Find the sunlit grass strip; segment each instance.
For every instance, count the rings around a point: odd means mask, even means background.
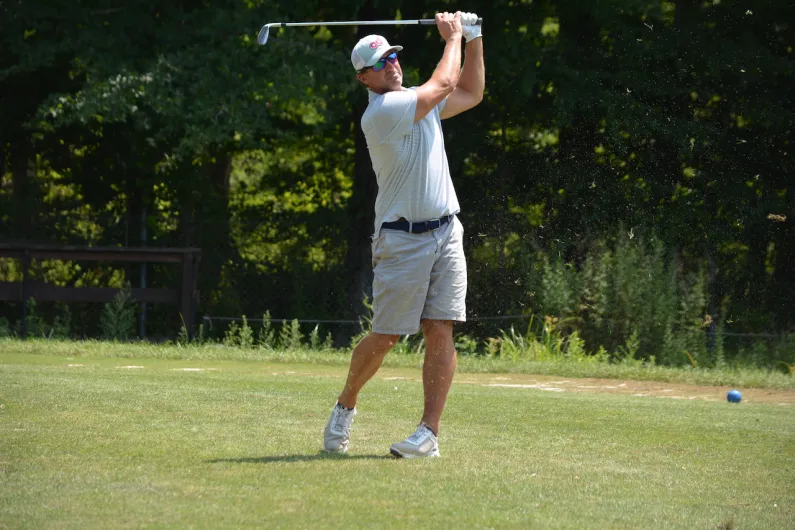
[[[666,367],[651,365],[633,360],[621,363],[562,357],[551,360],[508,359],[479,356],[459,356],[458,371],[476,373],[515,373],[549,375],[568,377],[589,377],[673,382],[719,386],[727,385],[750,388],[795,389],[795,379],[792,375],[753,367],[729,366],[722,368]],[[327,365],[346,365],[350,358],[350,351],[333,349],[313,350],[302,348],[285,350],[277,349],[232,347],[220,344],[186,345],[141,343],[124,343],[91,341],[26,340],[0,339],[0,363],[3,354],[24,353],[70,357],[97,357],[208,360],[227,360],[304,363]],[[423,359],[422,355],[392,353],[385,358],[384,367],[421,367]]]

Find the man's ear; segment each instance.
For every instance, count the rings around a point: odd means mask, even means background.
[[[368,86],[365,80],[365,74],[363,73],[357,73],[357,78],[361,84],[362,84],[366,87],[368,87]]]

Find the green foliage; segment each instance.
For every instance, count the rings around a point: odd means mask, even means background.
[[[312,350],[329,350],[333,349],[333,340],[332,336],[330,332],[328,332],[325,338],[321,341],[319,329],[319,325],[316,325],[310,334],[308,347]]]
[[[27,314],[27,332],[29,336],[40,338],[46,338],[46,325],[42,317],[37,314],[37,301],[32,297],[27,300],[26,306]]]
[[[579,332],[575,330],[571,334],[566,337],[566,341],[565,356],[571,359],[582,361],[589,360],[585,345],[585,341],[579,336]]]
[[[224,346],[246,348],[248,349],[254,347],[255,341],[254,332],[248,323],[247,317],[243,314],[240,325],[235,321],[231,322],[224,335],[223,342]]]
[[[203,324],[200,324],[197,329],[196,334],[192,337],[192,339],[183,319],[182,325],[178,331],[175,343],[182,346],[187,346],[191,344],[197,345],[201,345],[209,341],[205,335],[205,329]]]
[[[726,364],[726,358],[724,344],[725,339],[724,330],[724,325],[720,323],[715,326],[713,336],[713,342],[708,349],[709,360],[709,364],[717,368],[723,368]]]
[[[487,94],[482,104],[445,125],[445,145],[468,233],[469,311],[477,315],[535,314],[561,317],[562,336],[576,335],[588,352],[608,351],[618,361],[635,333],[637,360],[684,365],[717,366],[739,355],[760,355],[763,362],[785,362],[775,346],[726,343],[724,332],[786,333],[795,327],[795,211],[790,174],[793,69],[790,20],[795,19],[792,3],[774,2],[747,9],[734,2],[561,3],[496,0],[472,7],[489,23],[486,44]],[[190,3],[171,10],[148,0],[112,10],[100,1],[33,0],[0,5],[5,25],[0,66],[0,152],[6,172],[0,176],[0,222],[7,237],[97,245],[136,245],[145,226],[151,245],[191,245],[203,249],[199,283],[203,313],[221,315],[260,314],[265,306],[276,314],[310,318],[350,318],[351,278],[368,271],[361,226],[373,200],[366,147],[355,139],[367,95],[353,77],[347,57],[357,35],[349,27],[276,31],[265,48],[253,39],[263,20],[389,18],[439,9],[432,2],[382,3],[263,2]],[[408,81],[424,83],[438,63],[442,48],[431,27],[384,28],[386,37],[407,47],[400,60]],[[90,269],[50,260],[34,266],[33,278],[63,285],[120,286],[125,274],[104,264]],[[460,351],[495,351],[528,336],[481,326]],[[277,347],[276,331],[241,336],[237,327],[232,342]],[[19,260],[0,259],[0,279],[21,281]],[[151,285],[173,284],[173,271],[151,266]],[[66,328],[33,320],[35,336],[54,336]],[[160,333],[173,333],[166,321],[150,323]],[[416,349],[416,338],[397,348]],[[2,307],[0,318],[18,318]]]
[[[633,331],[631,335],[627,339],[624,345],[618,346],[618,351],[617,360],[622,363],[626,363],[631,364],[638,361],[637,354],[640,347],[640,342],[637,331]]]
[[[245,348],[249,348],[253,347],[254,343],[254,334],[252,328],[248,324],[247,318],[244,314],[242,318],[242,323],[238,331],[238,346]]]
[[[72,316],[68,305],[64,303],[58,303],[56,307],[56,314],[54,318],[53,324],[48,335],[51,338],[61,338],[59,339],[69,338],[70,334]]]
[[[512,325],[508,331],[500,330],[500,337],[493,337],[485,340],[485,355],[492,358],[508,359],[515,362],[530,361],[550,362],[563,361],[583,362],[587,363],[596,362],[603,362],[607,360],[607,355],[601,352],[596,355],[589,355],[585,342],[576,330],[567,334],[564,330],[565,325],[561,323],[557,317],[545,317],[542,322],[537,323],[534,315],[530,319],[525,333],[519,333]]]
[[[795,362],[795,331],[784,335],[775,347],[775,359],[791,367]],[[789,373],[792,373],[791,368]]]
[[[100,326],[102,337],[107,340],[120,341],[129,339],[135,332],[137,307],[131,293],[131,289],[128,282],[114,297],[111,301],[107,302],[104,306],[100,318]]]
[[[0,338],[7,338],[13,336],[10,323],[8,319],[4,317],[0,317]]]
[[[300,324],[297,319],[293,319],[289,324],[286,320],[283,320],[280,328],[278,341],[280,348],[288,351],[302,348],[303,336],[300,328]]]
[[[577,285],[578,276],[572,267],[558,259],[551,261],[545,257],[543,261],[543,269],[542,292],[544,312],[551,315],[569,315],[575,312]]]
[[[239,342],[239,327],[236,321],[232,321],[226,330],[224,334],[223,343],[225,346],[232,347],[238,346]]]
[[[275,350],[294,351],[307,347],[312,350],[329,350],[333,348],[333,341],[330,333],[321,340],[319,327],[315,326],[308,337],[304,337],[299,321],[295,319],[289,322],[282,321],[277,339],[275,333],[269,311],[265,312],[262,325],[256,332],[249,324],[245,314],[239,323],[233,320],[226,329],[222,342],[225,346],[244,349],[261,348],[269,350]]]
[[[472,337],[464,334],[460,334],[455,337],[455,348],[458,356],[468,356],[477,355],[479,352],[479,342]]]
[[[401,336],[391,350],[390,354],[395,355],[416,355],[423,356],[425,353],[425,340],[423,335],[420,334],[412,336],[407,335]]]
[[[273,349],[276,345],[274,339],[274,332],[271,319],[270,311],[266,311],[263,317],[262,325],[257,336],[257,345],[264,348]]]
[[[190,341],[189,333],[185,324],[183,320],[182,325],[177,333],[176,344],[183,345],[189,345]]]
[[[544,278],[542,282],[541,309],[544,313],[560,317],[563,326],[580,334],[591,351],[601,346],[615,353],[616,360],[624,362],[649,360],[653,357],[662,364],[677,365],[687,362],[687,354],[703,363],[712,364],[719,363],[721,343],[713,345],[720,350],[710,357],[705,322],[711,322],[712,317],[707,314],[707,288],[703,273],[689,273],[676,265],[676,260],[668,257],[658,239],[648,244],[640,238],[618,237],[612,247],[601,242],[594,245],[579,268],[573,264],[544,259]]]
[[[64,304],[57,304],[55,308],[55,313],[52,324],[48,324],[44,316],[40,314],[39,307],[36,300],[32,297],[27,300],[27,332],[30,337],[49,339],[61,339],[68,338],[70,334],[71,318],[69,307]],[[0,324],[0,336],[3,336],[2,327]],[[6,319],[6,326],[10,326]],[[10,334],[10,328],[6,331]]]

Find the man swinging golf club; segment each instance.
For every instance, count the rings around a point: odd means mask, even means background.
[[[442,57],[430,79],[423,85],[407,89],[402,86],[403,76],[397,54],[403,47],[390,45],[383,36],[370,35],[360,40],[353,49],[351,59],[359,80],[369,91],[369,103],[361,122],[378,184],[372,250],[374,270],[372,332],[358,343],[353,352],[346,383],[324,431],[324,449],[333,452],[347,452],[358,394],[379,368],[385,356],[402,336],[423,331],[426,351],[423,369],[424,413],[416,432],[403,441],[392,445],[390,451],[394,456],[410,458],[439,456],[438,440],[440,419],[456,368],[456,353],[453,340],[453,321],[465,321],[466,267],[463,245],[463,228],[457,217],[459,205],[450,175],[440,122],[474,107],[482,101],[485,79],[481,28],[474,13],[444,13],[435,15],[436,25],[446,44]],[[461,38],[466,40],[464,65],[462,70]]]

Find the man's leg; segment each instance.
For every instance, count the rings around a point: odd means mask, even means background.
[[[423,368],[424,410],[422,421],[415,432],[404,441],[391,445],[390,450],[392,455],[403,458],[434,457],[440,456],[438,445],[438,437],[440,419],[456,368],[456,354],[452,337],[452,321],[442,320],[422,319],[422,328],[426,343],[425,359]]]
[[[324,450],[332,452],[346,452],[348,448],[351,428],[356,411],[355,407],[359,392],[378,370],[385,356],[398,340],[399,335],[387,335],[371,333],[360,341],[354,349],[345,386],[342,393],[338,398],[338,402],[333,408],[324,432],[323,446]]]
[[[346,383],[344,389],[338,399],[339,404],[350,409],[355,407],[359,393],[368,381],[373,377],[380,367],[385,356],[389,352],[399,339],[399,335],[388,335],[376,333],[370,333],[358,343],[353,352]]]
[[[422,421],[428,427],[438,436],[440,420],[453,379],[457,364],[456,353],[453,340],[453,322],[448,320],[437,320],[423,319],[422,328],[425,339],[426,353],[423,367],[424,411]]]

